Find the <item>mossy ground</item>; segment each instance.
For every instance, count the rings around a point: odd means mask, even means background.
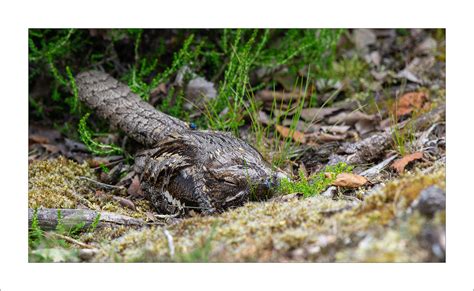
[[[134,262],[138,261],[167,262],[209,261],[214,262],[353,262],[418,262],[432,259],[430,250],[424,248],[419,239],[420,234],[429,226],[445,227],[445,211],[441,212],[431,219],[423,217],[416,211],[410,211],[410,206],[422,190],[431,185],[445,189],[445,170],[442,166],[428,175],[421,172],[408,173],[399,179],[389,182],[381,189],[369,195],[359,204],[346,200],[335,200],[317,195],[306,199],[291,198],[287,201],[254,202],[215,216],[198,216],[187,218],[166,227],[146,227],[136,231],[125,227],[99,229],[91,233],[84,233],[79,238],[82,242],[98,245],[99,253],[93,260],[100,262]],[[87,201],[92,209],[112,211],[135,217],[142,217],[148,206],[146,202],[135,211],[123,207],[115,201],[105,201],[98,198],[88,182],[77,178],[83,175],[94,179],[94,174],[85,163],[81,165],[64,158],[54,160],[33,162],[29,167],[29,207],[74,208]],[[172,235],[175,253],[172,257],[165,229]],[[71,256],[73,262],[78,256]]]
[[[82,177],[98,180],[94,172],[87,163],[80,164],[62,157],[51,160],[35,161],[30,164],[28,173],[29,177],[28,208],[78,208],[85,207],[93,210],[102,211],[107,211],[142,219],[147,220],[146,212],[152,210],[146,200],[134,200],[136,211],[123,206],[114,198],[112,193],[108,193],[103,190],[98,190],[96,186],[88,180],[82,179]]]
[[[345,200],[334,200],[318,196],[306,199],[292,199],[286,202],[269,202],[249,203],[244,206],[216,216],[208,217],[195,217],[183,220],[177,224],[166,227],[173,238],[175,253],[174,258],[170,254],[169,242],[164,232],[165,227],[154,227],[130,232],[113,242],[102,245],[101,250],[95,260],[99,262],[124,262],[147,261],[162,262],[175,261],[248,262],[334,262],[418,262],[432,260],[430,250],[424,248],[419,239],[421,232],[429,225],[444,226],[445,212],[439,213],[431,220],[424,218],[416,211],[408,211],[411,202],[419,195],[421,190],[433,184],[445,189],[445,173],[443,168],[431,174],[413,173],[389,183],[378,192],[370,195],[359,205],[352,207],[352,202]]]

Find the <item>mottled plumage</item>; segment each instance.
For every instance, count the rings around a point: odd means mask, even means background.
[[[144,191],[159,213],[178,214],[187,208],[196,208],[207,214],[213,213],[235,206],[241,205],[253,195],[260,197],[268,196],[279,178],[284,177],[282,173],[274,171],[257,150],[242,140],[224,132],[198,130],[186,123],[156,110],[149,104],[143,101],[126,86],[104,73],[96,71],[92,71],[79,74],[76,79],[80,99],[97,112],[101,116],[120,128],[128,135],[149,148],[135,155],[135,171],[141,175],[141,184]]]

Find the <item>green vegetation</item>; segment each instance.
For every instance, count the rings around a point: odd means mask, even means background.
[[[79,261],[78,252],[71,243],[76,241],[79,236],[85,233],[90,233],[94,232],[100,218],[100,214],[95,218],[93,223],[89,228],[85,228],[85,222],[80,222],[69,228],[65,227],[62,221],[62,213],[58,208],[57,219],[57,224],[54,231],[45,231],[40,228],[38,221],[37,207],[34,211],[31,225],[28,232],[29,252],[29,262],[56,262],[65,261],[74,262]]]
[[[28,233],[28,237],[29,247],[30,249],[34,249],[38,247],[40,243],[40,240],[43,234],[42,230],[40,228],[38,223],[37,208],[35,208],[32,220],[31,226]]]
[[[32,127],[54,128],[68,138],[81,141],[93,155],[75,155],[77,146],[64,157],[53,151],[62,140],[50,138],[46,131],[30,138],[28,177],[28,206],[34,213],[28,236],[30,262],[202,262],[412,262],[444,260],[445,211],[439,210],[432,218],[420,213],[415,203],[422,191],[432,184],[445,191],[445,155],[444,125],[441,121],[428,137],[440,145],[425,153],[424,161],[398,176],[389,165],[366,185],[356,190],[339,187],[337,198],[321,195],[334,181],[338,174],[366,169],[386,159],[395,150],[401,156],[414,152],[420,133],[414,130],[413,122],[422,112],[415,108],[411,116],[390,116],[400,95],[417,89],[429,91],[430,104],[419,110],[427,110],[445,102],[445,30],[417,31],[399,29],[389,34],[374,32],[376,42],[369,45],[367,50],[354,50],[356,33],[340,29],[165,29],[30,29],[29,34],[29,114]],[[105,71],[131,88],[134,93],[157,109],[189,123],[190,128],[221,130],[240,136],[255,147],[273,167],[292,175],[290,179],[282,179],[276,190],[281,197],[266,198],[251,182],[251,199],[243,205],[210,216],[191,211],[182,219],[154,213],[148,200],[141,193],[139,180],[128,163],[139,146],[119,132],[110,135],[107,121],[99,119],[79,101],[75,75],[92,69]],[[88,228],[83,221],[71,226],[59,210],[55,230],[40,229],[37,209],[43,208],[87,208],[98,212],[107,211],[147,221],[147,227],[99,225],[100,214]],[[364,141],[369,134],[379,133],[388,128],[392,129],[393,147],[366,161],[350,158],[361,152],[358,141]],[[199,90],[190,93],[188,82],[198,77],[206,80],[198,86],[212,86],[213,97],[199,99]],[[423,86],[399,76],[399,72],[417,59],[421,61],[412,73],[423,81]],[[425,39],[437,40],[432,54],[418,49]],[[359,165],[341,163],[320,169],[329,162],[344,158]],[[103,158],[96,155],[122,155],[126,157]],[[438,238],[441,254],[434,254]],[[77,163],[72,158],[91,162]]]
[[[413,151],[413,146],[416,139],[412,121],[410,120],[405,126],[401,127],[397,125],[393,126],[392,138],[394,145],[396,151],[402,156],[404,156],[412,151]]]
[[[97,142],[93,138],[94,133],[88,128],[87,124],[87,120],[89,117],[90,113],[86,113],[81,119],[79,123],[78,130],[81,139],[87,147],[91,152],[98,155],[121,154],[123,153],[123,150],[119,147],[113,144],[109,145]]]
[[[370,79],[370,75],[367,63],[355,54],[352,58],[343,58],[337,62],[335,62],[331,73],[333,78],[337,80],[346,80],[354,83],[354,91],[360,91],[360,85],[362,80]]]
[[[132,91],[142,97],[145,101],[149,101],[149,96],[152,90],[156,88],[161,83],[170,81],[171,76],[177,73],[179,69],[190,65],[195,62],[200,53],[200,44],[193,48],[191,48],[191,44],[193,44],[194,37],[193,33],[184,41],[181,49],[173,55],[173,59],[171,65],[161,72],[157,73],[158,58],[154,57],[148,58],[144,57],[140,58],[138,51],[140,46],[143,30],[139,30],[135,34],[135,64],[125,78]],[[155,75],[148,82],[147,79],[153,74]],[[166,110],[167,107],[163,106],[161,108]]]
[[[292,73],[299,74],[303,69],[306,79],[314,79],[325,75],[330,68],[335,57],[337,43],[344,30],[320,29],[300,29],[280,30],[258,29],[228,29],[205,32],[201,30],[186,30],[168,31],[133,29],[122,30],[40,29],[29,29],[29,40],[30,87],[44,85],[47,90],[40,96],[29,96],[31,115],[44,120],[50,119],[61,124],[67,123],[73,125],[63,129],[65,134],[74,137],[76,133],[74,127],[79,129],[80,137],[92,152],[103,155],[123,153],[117,146],[100,144],[92,138],[93,134],[86,126],[88,114],[84,115],[77,97],[78,92],[73,76],[82,71],[94,68],[103,69],[130,85],[131,90],[149,102],[153,91],[160,85],[165,84],[167,88],[166,93],[154,105],[161,111],[206,128],[228,131],[238,134],[239,130],[248,120],[248,115],[252,119],[261,107],[254,102],[253,91],[268,85],[251,82],[250,75],[257,68],[275,69],[283,65],[287,66]],[[173,79],[184,67],[184,79],[189,80],[194,73],[214,82],[218,93],[216,98],[208,103],[204,109],[198,108],[192,109],[205,112],[204,116],[198,116],[190,121],[190,111],[185,109],[184,105],[187,101],[182,88],[173,84]],[[67,108],[71,114],[67,116],[57,116],[58,112],[63,112]],[[287,155],[288,141],[284,142],[282,155]],[[106,132],[107,128],[99,123],[98,132]],[[306,100],[298,100],[297,106],[303,106]],[[281,164],[283,160],[280,156],[275,164]],[[165,39],[171,39],[171,43],[165,43]],[[57,119],[66,118],[66,123]]]
[[[183,106],[185,101],[184,93],[182,88],[176,90],[173,86],[168,91],[168,93],[161,104],[158,107],[159,110],[166,113],[171,115],[177,117],[182,120],[189,121],[189,111],[183,110]]]
[[[308,197],[320,194],[323,191],[333,182],[338,174],[346,172],[350,172],[353,170],[353,166],[350,166],[344,163],[339,163],[333,166],[328,166],[322,171],[311,176],[307,177],[303,171],[299,171],[299,181],[293,181],[286,179],[282,180],[279,186],[279,191],[286,194],[295,193],[302,193],[304,197]]]
[[[245,33],[248,31],[238,29],[232,37],[228,37],[226,31],[224,32],[225,40],[222,46],[225,53],[230,54],[229,61],[224,75],[224,79],[220,86],[219,94],[215,101],[208,106],[209,127],[221,130],[231,130],[235,133],[237,133],[238,128],[244,124],[243,113],[244,100],[249,82],[249,73],[251,68],[268,38],[268,30],[265,31],[261,38],[257,42],[258,30],[254,30],[249,33]],[[227,112],[222,115],[219,113],[227,107]]]
[[[270,69],[287,64],[291,72],[297,75],[299,70],[306,68],[306,75],[307,79],[314,77],[311,72],[321,74],[329,68],[335,56],[335,47],[343,30],[287,30],[277,43],[271,42],[272,34],[269,30],[239,30],[232,31],[225,30],[222,39],[222,48],[224,55],[230,55],[223,81],[220,85],[218,97],[207,109],[208,124],[212,128],[222,130],[230,130],[237,133],[239,127],[245,123],[244,116],[248,114],[256,113],[257,106],[246,107],[247,102],[252,102],[252,93],[263,84],[252,87],[249,80],[250,71],[258,66]],[[223,109],[227,109],[226,114],[221,114]],[[273,33],[280,34],[280,30]]]
[[[88,230],[88,232],[94,232],[96,229],[99,223],[101,215],[99,212],[90,226]]]
[[[289,133],[287,137],[285,137],[283,143],[278,142],[282,137],[280,133],[277,131],[273,133],[275,137],[273,141],[273,145],[269,148],[278,154],[273,157],[272,162],[276,167],[280,167],[292,157],[291,153],[294,146],[299,145],[293,143],[292,137],[295,131],[303,109],[305,104],[305,100],[300,96],[296,99],[296,104],[292,105],[293,101],[292,99],[288,104],[286,110],[282,110],[283,103],[280,103],[280,107],[279,111],[284,113],[283,114],[276,116],[276,123],[274,124],[279,124],[289,116],[290,112],[293,112],[293,116],[289,128]],[[308,91],[308,87],[310,82],[308,77],[304,86],[304,91],[303,88],[303,81],[302,79],[299,88],[299,92],[303,92],[302,96],[306,96]],[[272,109],[271,115],[272,117],[277,102],[273,102],[272,105],[273,111]],[[267,135],[269,132],[267,129]],[[258,137],[261,134],[257,134]],[[308,74],[309,77],[309,71]]]
[[[262,52],[262,55],[257,62],[258,65],[274,67],[282,65],[288,65],[291,73],[296,75],[300,69],[306,67],[314,73],[308,77],[314,77],[319,76],[326,77],[325,72],[331,67],[332,63],[335,59],[336,51],[336,46],[340,37],[344,31],[343,29],[292,29],[285,31],[280,41],[272,45]]]
[[[29,30],[29,65],[30,63],[29,78],[31,81],[37,78],[48,76],[53,78],[50,96],[51,100],[57,103],[62,107],[68,106],[70,113],[75,113],[78,109],[77,89],[74,80],[72,71],[68,63],[72,61],[72,56],[78,49],[84,45],[75,29],[61,30],[52,30],[48,29],[42,30]]]

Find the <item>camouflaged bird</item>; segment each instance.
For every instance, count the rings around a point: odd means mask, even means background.
[[[195,208],[206,214],[220,212],[228,208],[241,205],[253,195],[257,197],[268,197],[280,178],[287,177],[283,173],[273,170],[258,151],[244,141],[229,134],[222,132],[192,129],[187,123],[158,111],[148,103],[143,101],[126,86],[105,73],[97,71],[90,71],[79,74],[76,79],[80,99],[84,102],[100,116],[124,131],[129,136],[148,148],[135,156],[135,171],[140,174],[142,190],[159,213],[180,215],[188,208]]]

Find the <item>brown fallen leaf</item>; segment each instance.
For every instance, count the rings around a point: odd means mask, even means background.
[[[46,144],[50,143],[50,139],[47,137],[42,135],[36,134],[30,134],[28,137],[29,141],[29,145],[31,145],[37,143],[42,144]]]
[[[341,112],[333,116],[328,117],[325,121],[326,123],[331,124],[341,124],[352,125],[362,120],[375,122],[377,116],[373,115],[369,115],[359,111],[353,111],[351,112]]]
[[[135,176],[132,180],[132,182],[129,187],[127,193],[133,197],[135,197],[144,196],[140,184],[139,177],[140,176],[136,175]]]
[[[331,179],[334,177],[332,176],[336,173],[326,172],[325,171],[324,175],[326,178]]]
[[[116,156],[100,157],[93,157],[89,159],[87,159],[87,161],[91,168],[101,167],[99,166],[104,165],[106,166],[110,164],[119,160],[123,159],[123,156],[114,155]]]
[[[128,199],[116,196],[113,196],[113,199],[117,201],[121,206],[126,207],[132,210],[136,210],[135,204],[130,200]]]
[[[410,92],[405,94],[399,99],[399,100],[395,106],[396,106],[396,114],[397,118],[411,114],[414,110],[419,109],[421,109],[425,107],[428,101],[428,96],[423,92]]]
[[[407,155],[397,160],[392,164],[392,168],[394,168],[399,174],[403,173],[406,166],[411,162],[417,160],[422,159],[423,155],[423,152],[415,152],[415,153]]]
[[[356,174],[348,173],[341,173],[339,174],[338,174],[335,180],[332,184],[332,185],[337,186],[349,188],[357,188],[366,184],[369,181],[364,177]]]
[[[359,120],[355,125],[356,130],[357,130],[360,135],[364,135],[375,130],[376,129],[376,125],[375,122],[366,120]]]
[[[322,126],[320,127],[323,132],[330,133],[339,134],[343,134],[347,133],[350,128],[350,126],[340,125],[332,125],[330,126]]]
[[[33,125],[28,128],[29,134],[28,136],[29,140],[29,145],[31,145],[35,143],[44,144],[48,144],[55,143],[59,140],[60,140],[62,136],[60,132],[56,130],[43,127],[41,126],[37,126]]]
[[[286,138],[290,136],[290,134],[292,134],[291,137],[294,141],[302,143],[306,142],[305,141],[305,136],[302,132],[295,130],[291,132],[290,128],[279,125],[276,125],[276,128],[278,132],[282,135],[282,137]]]
[[[341,108],[336,107],[332,107],[326,108],[328,107],[324,107],[322,108],[306,108],[302,109],[301,114],[301,118],[305,120],[305,121],[314,122],[318,122],[322,120],[326,117],[336,113],[336,112],[341,111]]]
[[[331,134],[324,133],[317,132],[313,133],[307,134],[305,136],[305,143],[311,142],[318,143],[322,143],[345,140],[347,137],[346,133],[342,135],[334,134],[335,135]]]
[[[284,101],[282,102],[286,102],[305,96],[304,92],[297,90],[296,90],[292,92],[285,92],[270,90],[262,90],[258,92],[255,94],[256,99],[260,100],[264,102],[273,102],[273,100],[275,100],[279,102]],[[308,95],[309,92],[305,94]]]
[[[45,148],[48,152],[55,154],[59,152],[60,152],[60,148],[58,146],[51,144],[42,144],[41,146]]]

